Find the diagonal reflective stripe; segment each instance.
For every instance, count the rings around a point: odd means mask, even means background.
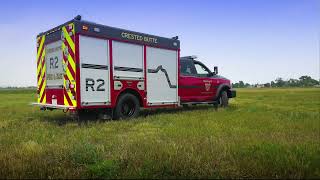
[[[44,103],[45,105],[46,101],[46,94],[44,94],[44,97],[42,103]]]
[[[44,95],[45,96],[45,91],[46,81],[44,78],[44,82],[41,89],[39,95],[39,99],[40,97],[39,102],[41,101],[42,103],[43,101],[42,102],[41,99]],[[46,97],[44,97],[44,101],[45,101]]]
[[[64,101],[65,105],[72,106],[73,106],[72,101],[66,89],[64,87]]]
[[[39,88],[40,83],[43,78],[46,78],[44,77],[45,75],[46,67],[45,63],[44,65],[41,72],[39,79],[38,86]]]
[[[64,95],[64,105],[69,106],[70,106],[70,105],[67,99],[66,100],[66,95]]]
[[[41,103],[46,103],[46,94],[43,94],[43,97],[42,95],[39,101]]]
[[[77,103],[76,100],[75,100],[71,97],[73,97],[73,94],[70,89],[66,90],[68,89],[64,88],[64,96],[65,96],[69,106],[76,106]],[[68,78],[71,78],[67,75],[65,75],[65,82],[67,81],[71,81],[73,80]],[[73,90],[76,92],[76,89]]]
[[[40,93],[40,98],[44,92],[45,88],[45,82],[44,82],[41,88]],[[44,81],[45,81],[45,80],[44,79]]]
[[[43,35],[41,40],[40,45],[38,49],[37,56],[37,61],[39,59],[41,50],[42,50],[44,43],[45,39],[45,35]]]
[[[76,106],[76,100],[73,100],[72,96],[73,98],[73,93],[72,95],[71,91],[68,91],[68,96],[71,101],[73,106]]]
[[[45,51],[43,51],[41,58],[41,60],[38,67],[37,68],[37,75],[39,75],[39,72],[41,71],[41,67],[42,69],[44,65],[45,67],[45,61],[44,63],[45,59]]]
[[[68,57],[68,61],[72,68],[73,72],[77,72],[76,71],[75,63],[71,55],[69,53]]]
[[[45,78],[45,71],[46,71],[45,67],[43,68],[42,69],[40,76],[41,79]]]
[[[66,38],[67,42],[72,50],[74,54],[75,50],[75,46],[73,41],[70,36],[66,30],[66,28],[65,27],[61,28],[63,29],[64,37]]]
[[[74,76],[73,78],[69,70],[66,71],[67,76],[70,81],[74,81]]]

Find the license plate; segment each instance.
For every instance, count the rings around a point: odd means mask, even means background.
[[[52,105],[57,105],[57,99],[52,99]]]

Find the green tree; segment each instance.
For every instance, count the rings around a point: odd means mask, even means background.
[[[275,82],[276,87],[282,87],[286,84],[284,80],[280,77],[276,79]]]
[[[306,87],[315,86],[313,85],[318,85],[319,83],[320,82],[316,80],[311,78],[310,76],[304,75],[306,76],[301,76],[299,79],[301,86]]]
[[[240,88],[244,88],[245,86],[243,81],[239,81],[239,86]]]

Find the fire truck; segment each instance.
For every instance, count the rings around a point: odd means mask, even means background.
[[[168,38],[116,28],[82,20],[80,15],[73,19],[48,31],[40,33],[37,37],[37,102],[32,104],[39,106],[41,110],[47,110],[60,109],[80,114],[90,111],[101,112],[110,112],[113,119],[123,119],[137,117],[141,108],[147,108],[176,107],[200,104],[210,104],[227,107],[229,98],[236,97],[236,91],[232,89],[230,80],[218,75],[218,68],[214,67],[213,72],[193,56],[180,57],[180,42],[177,37]]]

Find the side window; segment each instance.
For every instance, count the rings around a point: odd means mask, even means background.
[[[195,76],[196,74],[196,72],[193,62],[191,61],[182,60],[181,63],[181,69],[180,71],[182,75],[191,76]]]
[[[195,63],[195,68],[197,72],[197,75],[201,77],[208,77],[210,72],[206,69],[208,68],[206,68],[202,65],[197,63]]]

